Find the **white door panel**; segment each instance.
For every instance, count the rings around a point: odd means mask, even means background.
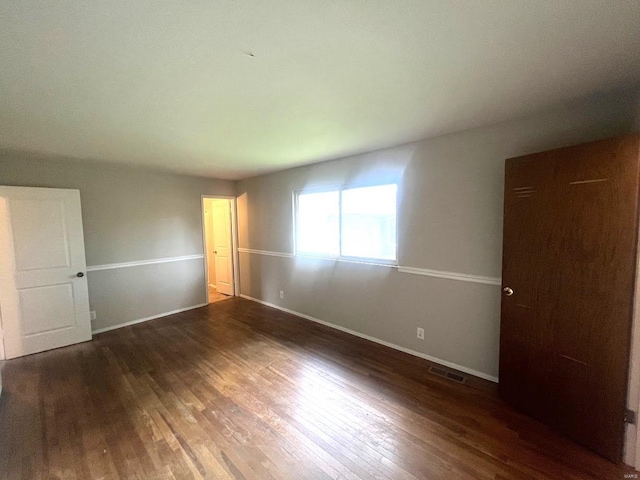
[[[75,324],[73,288],[71,283],[22,289],[18,290],[19,303],[22,322],[22,334],[26,337],[32,335],[71,327]]]
[[[229,295],[233,295],[233,271],[231,239],[231,217],[230,200],[213,202],[212,211],[214,238],[214,247],[216,286],[218,292]]]
[[[224,284],[230,284],[230,280],[229,272],[227,267],[228,265],[229,259],[219,254],[218,253],[215,260],[216,266],[217,277],[217,282],[221,282]]]
[[[69,248],[67,241],[65,215],[65,199],[39,199],[27,200],[17,199],[10,202],[16,265],[17,271],[38,270],[49,268],[70,267]]]
[[[11,358],[89,340],[91,336],[84,244],[79,191],[75,190],[19,187],[0,187],[0,297],[6,358]]]

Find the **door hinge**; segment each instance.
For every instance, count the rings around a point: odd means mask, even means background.
[[[624,422],[630,424],[636,424],[636,412],[632,410],[626,408],[624,418]]]

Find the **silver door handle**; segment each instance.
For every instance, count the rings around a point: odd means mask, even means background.
[[[506,296],[511,296],[514,294],[514,290],[511,288],[507,286],[506,285],[503,289],[503,293],[504,292]]]

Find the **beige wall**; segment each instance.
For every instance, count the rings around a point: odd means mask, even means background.
[[[287,253],[293,253],[292,210],[292,191],[311,186],[398,181],[399,187],[398,248],[400,266],[498,278],[501,274],[503,167],[506,158],[625,133],[640,129],[638,91],[634,89],[599,96],[563,105],[530,117],[392,148],[249,179],[238,183],[239,243],[240,248]],[[500,286],[400,273],[393,268],[296,257],[281,257],[242,252],[240,256],[241,286],[242,293],[420,353],[440,359],[489,378],[498,377],[498,359]],[[416,339],[417,326],[425,327],[425,341]],[[285,290],[285,299],[279,299],[279,290]]]
[[[235,186],[232,182],[171,174],[88,161],[82,161],[11,151],[0,151],[0,185],[32,186],[79,189],[81,196],[87,265],[94,266],[196,255],[203,255],[201,208],[201,195],[233,195]],[[196,258],[176,262],[92,271],[87,274],[91,309],[97,312],[97,320],[92,323],[95,330],[205,303],[204,259]]]

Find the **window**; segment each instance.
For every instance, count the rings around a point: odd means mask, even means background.
[[[312,254],[322,254],[334,256],[339,255],[339,192],[335,191],[317,193],[299,194],[297,200],[297,251]]]
[[[396,220],[397,184],[308,192],[295,192],[296,253],[324,256],[391,261],[396,261]]]

